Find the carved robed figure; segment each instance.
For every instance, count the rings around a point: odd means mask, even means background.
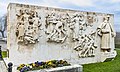
[[[103,21],[97,29],[98,30],[98,34],[101,38],[101,44],[100,42],[101,46],[101,49],[106,52],[109,52],[111,49],[111,43],[112,37],[115,37],[115,33],[113,27],[109,21],[110,20],[110,16],[108,14],[107,16],[103,18]]]

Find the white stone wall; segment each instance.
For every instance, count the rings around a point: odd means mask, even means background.
[[[105,52],[101,50],[101,45],[100,47],[101,42],[101,38],[98,34],[98,33],[97,29],[100,24],[104,22],[104,18],[108,16],[110,16],[110,18],[109,22],[113,25],[113,14],[98,13],[92,12],[85,12],[72,10],[62,9],[53,8],[37,6],[30,5],[16,4],[12,3],[8,5],[7,26],[7,47],[9,50],[9,56],[8,60],[12,61],[15,65],[17,65],[23,63],[29,63],[37,61],[44,61],[54,59],[64,59],[74,64],[82,64],[98,62],[103,61],[101,60],[103,55],[101,55],[102,51],[103,53]],[[109,53],[113,52],[114,50],[114,37],[111,37],[110,44],[111,45]]]

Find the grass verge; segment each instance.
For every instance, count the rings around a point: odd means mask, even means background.
[[[83,72],[120,72],[120,50],[116,49],[117,53],[117,55],[114,60],[107,62],[98,63],[88,64],[83,65]]]

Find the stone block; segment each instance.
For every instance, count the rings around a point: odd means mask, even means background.
[[[73,65],[71,66],[67,66],[54,68],[48,69],[39,70],[33,71],[28,71],[31,72],[83,72],[83,69],[81,65]]]

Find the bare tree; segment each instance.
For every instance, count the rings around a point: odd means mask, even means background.
[[[7,27],[7,16],[6,15],[2,15],[4,16],[0,17],[0,32],[3,38],[7,37],[5,36],[5,32]]]

